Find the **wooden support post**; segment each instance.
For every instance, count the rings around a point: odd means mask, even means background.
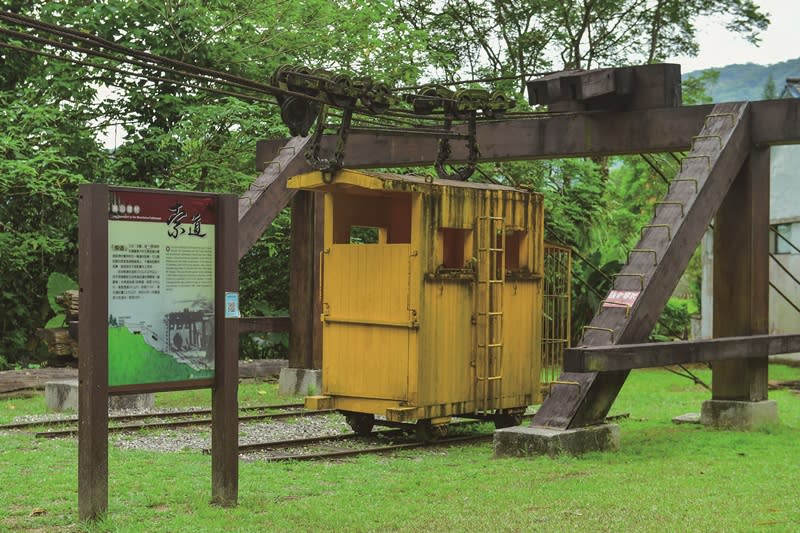
[[[770,161],[768,148],[752,148],[749,157],[736,178],[717,213],[714,228],[714,286],[713,335],[717,337],[763,334],[768,332],[768,282],[769,276],[768,249]],[[713,362],[712,394],[714,400],[760,401],[767,399],[767,356],[761,356],[741,360]]]
[[[108,187],[104,185],[79,185],[79,274],[80,300],[79,331],[83,333],[79,340],[79,427],[78,494],[79,518],[84,521],[98,518],[107,511],[108,503],[108,302],[107,298],[108,270]]]
[[[322,334],[320,289],[320,254],[322,250],[323,230],[323,194],[307,191],[299,191],[292,200],[290,275],[290,291],[289,314],[291,318],[290,333],[289,368],[322,369],[322,351],[321,340]]]
[[[215,377],[212,392],[212,503],[227,507],[236,505],[238,497],[238,366],[239,324],[236,318],[225,318],[225,292],[238,292],[238,215],[237,198],[231,194],[218,197],[218,218],[216,238],[215,306]]]

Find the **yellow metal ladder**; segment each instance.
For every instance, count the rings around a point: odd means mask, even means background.
[[[500,408],[503,352],[503,294],[505,279],[505,235],[504,218],[490,215],[478,217],[477,325],[476,376],[476,404],[480,410],[485,411],[494,408]]]

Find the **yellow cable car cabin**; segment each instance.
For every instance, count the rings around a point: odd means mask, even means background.
[[[542,195],[501,186],[445,180],[427,181],[422,177],[341,170],[333,178],[315,171],[289,179],[288,188],[324,192],[324,247],[321,260],[323,341],[322,395],[306,397],[306,406],[311,409],[333,408],[342,411],[357,434],[370,432],[377,414],[390,422],[416,423],[423,436],[440,428],[456,415],[490,415],[499,427],[518,424],[527,406],[539,400],[542,315],[542,284],[544,260]]]

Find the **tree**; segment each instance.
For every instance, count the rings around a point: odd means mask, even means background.
[[[764,88],[762,95],[762,99],[766,100],[770,99],[774,99],[778,98],[778,93],[776,87],[775,81],[773,77],[772,73],[769,73],[768,79],[765,83]]]
[[[768,18],[752,0],[728,0],[715,2],[707,0],[572,0],[560,1],[548,0],[495,2],[487,0],[448,0],[432,3],[421,0],[397,0],[403,15],[415,29],[427,29],[431,35],[427,60],[439,70],[441,79],[449,79],[459,75],[475,76],[489,74],[493,76],[518,75],[548,69],[587,69],[625,64],[658,62],[669,56],[697,53],[695,22],[698,17],[713,15],[726,22],[727,28],[753,42],[758,41],[758,34],[768,26]]]
[[[192,87],[105,70],[106,64],[155,77],[183,79],[166,69],[157,71],[62,51],[0,35],[0,43],[27,47],[64,56],[65,62],[0,47],[0,159],[0,303],[0,354],[12,361],[24,361],[32,356],[35,329],[45,323],[44,290],[49,273],[55,270],[76,277],[76,185],[84,182],[240,193],[253,181],[255,140],[288,136],[274,104],[212,93],[203,88],[241,91],[237,88],[199,82]],[[107,2],[16,0],[4,8],[48,22],[87,31],[118,44],[266,83],[279,64],[290,63],[373,76],[388,83],[409,84],[416,82],[422,67],[417,60],[423,36],[398,20],[390,0],[379,0],[368,5],[353,1],[310,0],[306,2],[239,0],[230,2],[195,0],[176,2],[111,0]],[[282,216],[242,263],[243,310],[286,307],[287,283],[288,216]],[[70,63],[71,57],[99,65],[95,68]],[[117,138],[109,148],[102,145],[110,130]],[[273,100],[269,95],[249,93],[259,99]]]

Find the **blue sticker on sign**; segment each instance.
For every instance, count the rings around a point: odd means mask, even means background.
[[[239,305],[239,299],[238,292],[225,292],[225,318],[240,318]]]

